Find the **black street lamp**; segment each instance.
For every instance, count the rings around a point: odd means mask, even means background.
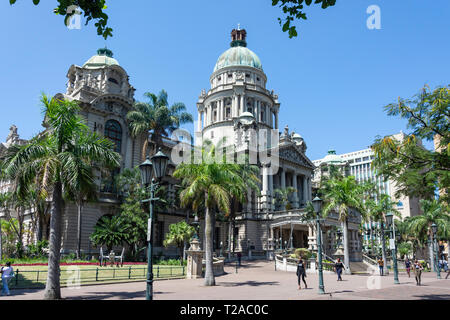
[[[153,250],[152,246],[153,222],[153,202],[159,200],[159,198],[155,198],[155,191],[159,184],[159,182],[165,175],[169,159],[163,152],[159,149],[157,154],[152,157],[151,160],[147,157],[146,159],[139,167],[141,175],[141,181],[146,190],[150,186],[150,198],[142,201],[143,202],[149,202],[149,214],[147,236],[147,258],[148,260],[147,277],[146,300],[153,300],[153,290],[152,286],[153,282],[153,269],[152,256]]]
[[[394,278],[394,282],[395,284],[399,284],[398,274],[398,270],[396,254],[396,242],[395,229],[395,225],[393,217],[393,214],[390,212],[386,214],[386,221],[388,226],[391,230],[390,231],[390,244],[391,252],[393,259]]]
[[[192,227],[193,226],[195,230],[195,235],[194,233],[193,239],[199,240],[198,232],[199,226],[199,220],[197,215],[195,215],[194,220],[192,223]]]
[[[433,235],[433,251],[435,258],[435,267],[437,274],[437,279],[441,279],[440,273],[440,269],[439,265],[437,248],[437,226],[434,222],[431,226],[432,231]]]
[[[319,283],[319,294],[325,294],[324,288],[323,277],[322,253],[321,227],[320,224],[320,215],[322,207],[322,202],[323,202],[320,198],[316,196],[312,201],[313,207],[316,214],[316,230],[318,253],[318,261]]]

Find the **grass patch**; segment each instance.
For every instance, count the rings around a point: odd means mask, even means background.
[[[101,267],[89,265],[76,266],[61,266],[60,282],[62,287],[78,283],[81,285],[87,285],[103,283],[113,283],[145,280],[147,276],[147,265],[125,265],[122,267]],[[10,289],[35,288],[44,288],[46,283],[48,266],[13,266],[14,270],[15,276],[10,282]],[[153,268],[154,279],[166,279],[178,277],[184,277],[186,273],[186,267],[180,266],[154,265]]]

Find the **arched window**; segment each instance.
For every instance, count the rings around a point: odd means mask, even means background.
[[[122,133],[122,129],[120,123],[115,120],[108,120],[105,125],[105,137],[109,138],[110,140],[114,142],[115,146],[115,151],[120,153],[121,151]]]

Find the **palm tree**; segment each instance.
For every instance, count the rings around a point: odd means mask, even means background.
[[[240,170],[239,165],[226,163],[224,156],[223,161],[215,162],[215,146],[209,141],[205,141],[204,145],[201,151],[202,163],[182,164],[179,165],[173,175],[174,177],[182,180],[183,190],[180,195],[181,205],[184,206],[192,205],[195,212],[203,203],[205,207],[205,258],[206,262],[205,279],[205,286],[211,286],[215,285],[215,280],[213,272],[213,236],[212,238],[214,223],[215,211],[216,209],[229,215],[230,209],[230,200],[232,196],[230,187],[242,189],[243,190],[247,188],[245,183],[239,174]]]
[[[120,216],[103,216],[99,221],[95,227],[95,231],[91,234],[90,238],[94,245],[99,246],[106,245],[108,254],[112,250],[113,246],[120,245],[127,241],[129,234],[127,225]]]
[[[5,160],[5,172],[8,179],[14,182],[14,188],[21,188],[26,191],[39,176],[41,189],[51,195],[51,208],[48,269],[48,273],[44,299],[60,299],[60,270],[59,266],[61,242],[61,217],[63,209],[63,199],[68,190],[76,190],[81,174],[85,180],[89,180],[94,184],[94,179],[90,170],[78,170],[80,160],[84,163],[96,163],[102,167],[118,167],[120,163],[120,155],[114,151],[114,144],[106,138],[100,138],[97,134],[90,131],[83,119],[78,113],[80,109],[76,101],[63,101],[55,99],[49,99],[44,94],[41,99],[45,116],[44,122],[46,130],[33,139],[27,144],[23,146],[13,146],[8,148]]]
[[[428,238],[428,244],[432,269],[434,269],[433,249],[432,238],[432,231],[431,226],[434,222],[438,227],[437,237],[447,239],[450,232],[450,217],[448,209],[436,199],[432,200],[421,199],[420,204],[423,214],[412,217],[408,219],[408,229],[413,235],[419,239],[424,237],[426,235]]]
[[[290,210],[292,207],[289,200],[289,196],[293,193],[297,191],[295,188],[289,186],[283,189],[274,189],[274,193],[275,197],[274,196],[273,203],[275,204],[276,208],[282,208],[282,210],[286,210],[284,209]]]
[[[386,194],[381,194],[377,202],[374,206],[371,213],[372,220],[380,223],[381,238],[382,252],[382,258],[385,263],[387,263],[386,246],[386,241],[385,228],[384,230],[386,219],[386,214],[390,212],[394,214],[395,216],[400,217],[400,212],[396,208],[397,202],[391,200],[390,196]]]
[[[238,175],[241,176],[244,182],[244,185],[240,184],[230,185],[229,188],[230,194],[232,195],[230,209],[229,213],[225,215],[229,222],[228,234],[229,252],[229,258],[231,258],[231,244],[235,241],[232,239],[234,227],[235,217],[238,210],[238,205],[243,204],[248,201],[247,195],[249,191],[254,191],[259,194],[260,190],[259,185],[261,180],[258,178],[260,170],[258,166],[250,164],[248,155],[240,155],[239,158]],[[225,138],[217,144],[219,147],[225,143],[226,139]],[[233,244],[233,250],[235,249]]]
[[[184,247],[186,242],[187,242],[194,236],[195,232],[195,228],[184,221],[181,221],[175,224],[171,224],[169,227],[169,233],[166,234],[165,239],[163,243],[165,247],[172,245],[176,246],[179,249],[180,255],[181,264],[183,264],[183,256],[182,251]]]
[[[323,212],[325,216],[333,211],[338,213],[343,231],[344,257],[344,263],[346,267],[346,272],[350,274],[349,263],[348,228],[348,219],[351,210],[355,210],[362,211],[362,189],[353,176],[349,176],[345,177],[332,179],[326,182],[327,187],[324,195],[325,205]]]
[[[185,112],[186,108],[183,103],[176,103],[169,107],[167,91],[163,90],[157,95],[148,92],[143,95],[148,98],[150,102],[135,102],[134,109],[128,112],[127,117],[131,134],[135,138],[143,135],[146,139],[150,130],[152,132],[151,140],[155,143],[156,151],[162,144],[162,137],[167,136],[175,130],[182,124],[188,123],[192,123],[193,119],[191,114]],[[148,144],[145,140],[141,151],[142,159],[145,159]]]

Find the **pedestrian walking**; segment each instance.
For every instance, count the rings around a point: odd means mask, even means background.
[[[298,279],[298,289],[301,290],[301,282],[302,280],[305,286],[305,289],[307,289],[307,284],[305,280],[306,274],[306,267],[301,257],[297,265],[297,272],[296,272]]]
[[[413,266],[414,274],[415,272],[416,285],[420,286],[421,284],[421,278],[422,270],[424,269],[421,263],[416,259]]]
[[[336,273],[337,273],[338,276],[338,280],[336,281],[342,281],[342,276],[341,278],[342,271],[344,267],[343,263],[342,263],[340,258],[338,258],[336,263],[335,264],[334,268]]]
[[[9,296],[10,294],[9,288],[8,286],[9,282],[14,275],[13,269],[10,262],[8,262],[7,261],[6,266],[2,267],[0,271],[1,273],[1,277],[3,286],[2,288],[1,295],[3,295],[5,294]]]
[[[411,264],[410,260],[407,258],[406,257],[405,263],[405,267],[409,278],[410,278],[410,274]]]
[[[384,262],[382,258],[380,257],[378,260],[378,264],[379,268],[380,276],[383,276],[384,274]]]
[[[446,278],[444,279],[447,279],[449,277],[450,273],[450,269],[448,267],[448,262],[445,260],[443,260],[443,269],[446,273],[447,272]]]

